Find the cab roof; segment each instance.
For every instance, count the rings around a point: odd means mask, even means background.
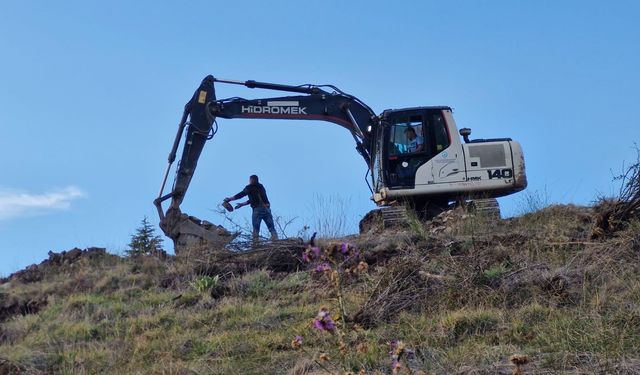
[[[397,109],[387,109],[383,111],[382,115],[386,115],[401,112],[415,111],[422,110],[445,110],[452,111],[451,107],[447,106],[422,106],[418,107],[403,108]]]

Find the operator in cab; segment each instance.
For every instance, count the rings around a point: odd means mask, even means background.
[[[420,152],[424,150],[424,142],[423,137],[418,136],[415,129],[412,127],[408,127],[404,130],[407,137],[408,142],[407,143],[407,152],[410,153]]]
[[[225,198],[223,202],[228,202],[240,199],[246,196],[248,196],[248,201],[236,204],[235,209],[237,209],[250,204],[253,210],[252,217],[253,240],[258,241],[261,223],[263,220],[271,234],[271,240],[277,240],[278,236],[274,226],[274,222],[270,208],[270,204],[264,186],[259,183],[258,175],[251,175],[249,179],[249,184],[240,192],[234,196]]]

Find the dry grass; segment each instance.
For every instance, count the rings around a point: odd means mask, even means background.
[[[312,330],[311,323],[320,306],[336,304],[324,282],[305,270],[284,272],[255,265],[226,272],[213,255],[202,252],[189,257],[161,260],[153,257],[119,258],[108,254],[44,268],[34,277],[0,284],[2,307],[11,301],[42,301],[39,310],[13,312],[0,325],[0,372],[91,374],[99,373],[232,374],[322,374],[310,357],[323,350],[345,370],[387,373],[391,371],[387,342],[400,338],[414,353],[407,368],[428,373],[513,373],[515,366],[508,360],[515,354],[528,357],[529,363],[521,365],[521,373],[639,373],[640,348],[640,222],[633,220],[606,240],[593,242],[589,237],[596,219],[590,209],[572,206],[554,206],[497,224],[473,216],[458,222],[453,229],[433,234],[425,227],[418,235],[413,231],[356,238],[370,266],[367,276],[344,284],[345,300],[359,325],[341,338],[348,349],[342,354],[333,335]],[[220,277],[219,287],[196,292],[189,282],[206,275]],[[302,334],[309,356],[290,348],[293,336]]]

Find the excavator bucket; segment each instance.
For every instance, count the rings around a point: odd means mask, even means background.
[[[179,208],[171,208],[160,222],[160,226],[164,233],[173,240],[176,254],[191,247],[205,247],[218,250],[223,248],[237,237],[240,233],[232,233],[220,225],[215,225],[205,220],[201,220],[195,217],[182,213]]]

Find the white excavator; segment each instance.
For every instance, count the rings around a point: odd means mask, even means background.
[[[508,195],[525,189],[527,185],[523,152],[519,143],[509,138],[483,139],[469,140],[470,128],[458,129],[452,115],[452,108],[445,106],[429,106],[386,110],[378,114],[359,99],[331,85],[303,85],[295,86],[262,82],[225,80],[206,76],[185,107],[169,157],[160,192],[154,202],[160,218],[160,227],[167,236],[173,239],[176,251],[189,245],[208,243],[222,245],[232,240],[233,236],[221,227],[182,213],[180,208],[205,143],[216,135],[218,119],[248,118],[282,120],[320,120],[334,123],[347,129],[354,138],[357,152],[363,157],[367,167],[366,181],[372,194],[371,198],[389,222],[398,218],[399,207],[410,207],[423,216],[449,206],[452,202],[473,201],[480,207],[495,211],[499,209],[494,198]],[[216,99],[215,83],[242,85],[246,87],[289,92],[295,95],[255,99],[233,98]],[[165,195],[164,190],[183,135],[185,139],[171,192]],[[161,204],[170,198],[171,203],[165,212]]]

